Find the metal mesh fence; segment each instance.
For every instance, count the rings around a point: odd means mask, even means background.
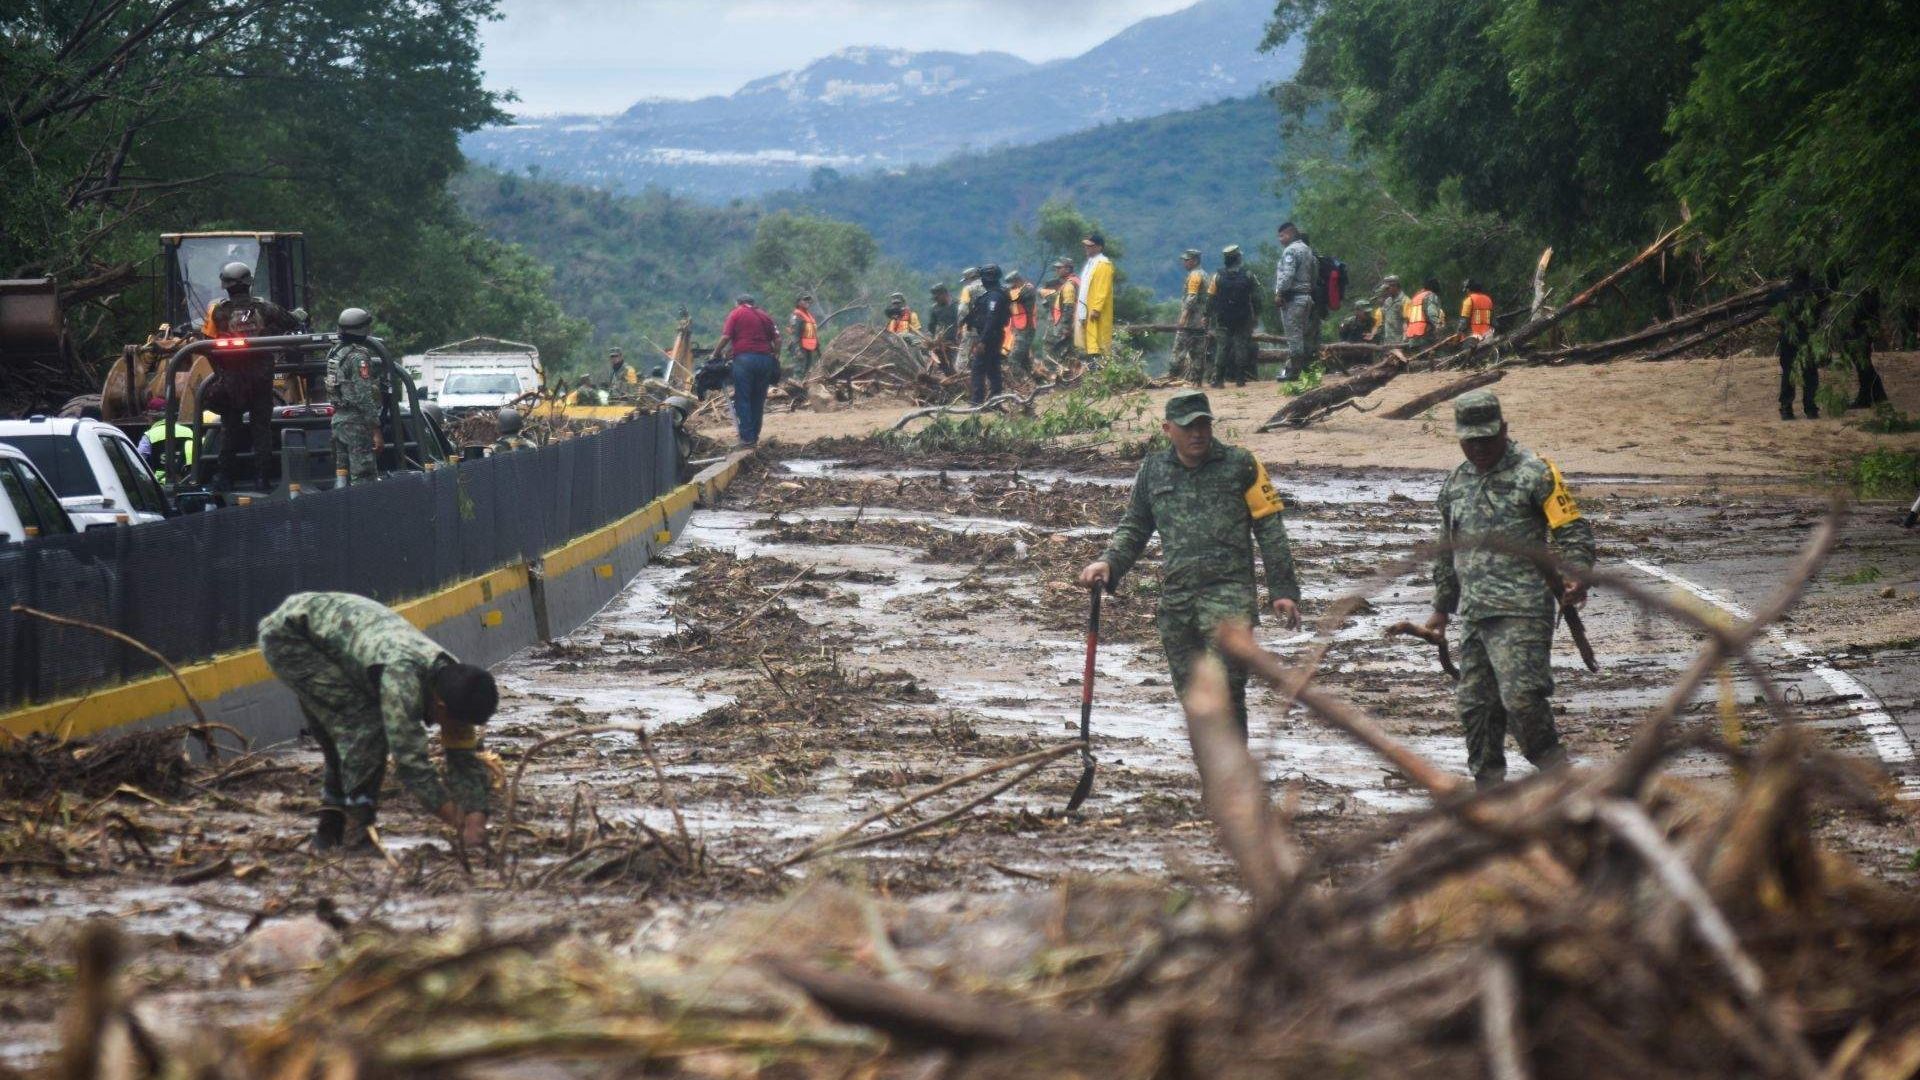
[[[18,604],[119,629],[180,665],[253,644],[257,622],[294,591],[349,591],[389,602],[407,599],[545,552],[628,514],[671,489],[676,479],[672,417],[659,412],[541,449],[491,457],[425,473],[395,473],[375,484],[181,517],[135,528],[114,528],[0,546],[0,708],[61,697],[160,669],[149,656],[91,631],[57,626],[11,610]]]

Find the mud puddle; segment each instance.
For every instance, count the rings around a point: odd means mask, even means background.
[[[645,927],[692,928],[832,867],[891,897],[1030,891],[1073,874],[1135,874],[1202,891],[1233,887],[1201,810],[1183,724],[1152,624],[1158,567],[1151,556],[1105,608],[1092,714],[1098,780],[1081,813],[1061,813],[1079,771],[1070,755],[991,801],[923,832],[825,860],[783,865],[817,841],[936,783],[1077,737],[1086,599],[1070,578],[1098,549],[1126,501],[1125,477],[1044,470],[846,468],[803,457],[746,477],[718,508],[698,510],[679,542],[588,625],[564,640],[521,653],[497,669],[506,697],[487,739],[517,796],[513,828],[467,865],[390,779],[381,817],[393,860],[314,860],[303,847],[318,784],[316,754],[300,748],[285,771],[217,788],[218,799],[83,801],[12,809],[2,826],[68,844],[84,864],[11,863],[0,907],[0,947],[24,974],[0,990],[0,1021],[19,1030],[5,1061],[24,1064],[45,1051],[65,940],[78,918],[113,917],[140,940],[142,977],[167,985],[170,1014],[241,1016],[281,1006],[304,975],[241,979],[230,952],[250,928],[332,911],[347,926],[429,933],[481,917],[497,931],[555,924],[625,946]],[[1431,590],[1414,550],[1430,533],[1438,473],[1276,469],[1305,592],[1308,629],[1260,628],[1264,643],[1291,659],[1325,643],[1319,683],[1367,709],[1393,735],[1459,776],[1467,769],[1446,679],[1430,647],[1381,635],[1394,621],[1425,619]],[[1610,563],[1630,555],[1705,576],[1747,601],[1789,562],[1820,508],[1800,501],[1670,493],[1617,476],[1588,504]],[[1310,850],[1341,845],[1428,801],[1372,758],[1257,686],[1249,691],[1254,752]],[[1562,636],[1555,653],[1558,723],[1576,761],[1611,760],[1699,645],[1694,634],[1597,591],[1586,617],[1603,668],[1588,673]],[[1842,665],[1875,687],[1874,653],[1768,648],[1760,655],[1830,746],[1873,760],[1859,702],[1834,694],[1816,665]],[[1729,708],[1747,742],[1771,730],[1751,677],[1739,674],[1696,695],[1685,715],[1696,731],[1723,729]],[[1840,816],[1822,826],[1891,874],[1913,846],[1904,828]],[[868,833],[923,824],[983,791],[983,782],[870,825]],[[1361,591],[1369,601],[1340,626],[1314,626],[1332,600]],[[1726,776],[1719,758],[1693,751],[1677,771],[1709,783]],[[1362,875],[1381,853],[1362,848],[1334,874]],[[231,866],[189,885],[168,882],[224,858]],[[1530,768],[1510,749],[1510,776]]]

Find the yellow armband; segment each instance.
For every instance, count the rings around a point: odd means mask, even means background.
[[[1551,483],[1550,492],[1541,506],[1550,528],[1557,529],[1576,521],[1582,516],[1566,487],[1560,471],[1551,461],[1546,461]]]
[[[1267,475],[1261,462],[1256,457],[1255,462],[1256,472],[1254,482],[1246,491],[1245,498],[1251,517],[1257,521],[1281,512],[1284,508],[1283,503]]]

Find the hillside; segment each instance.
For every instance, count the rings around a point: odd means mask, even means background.
[[[538,165],[543,175],[631,193],[656,187],[717,202],[802,185],[817,167],[860,173],[930,163],[963,151],[1029,144],[1109,123],[1158,115],[1247,94],[1292,75],[1299,53],[1292,44],[1270,55],[1255,50],[1271,12],[1271,0],[1202,0],[1181,11],[1141,21],[1079,56],[1036,65],[1004,53],[965,54],[869,48],[845,49],[799,69],[753,81],[732,94],[691,101],[644,101],[619,115],[530,118],[474,133],[462,142],[469,159],[512,172]]]
[[[1046,258],[1065,253],[1021,250],[1014,229],[1032,226],[1037,208],[1049,198],[1064,197],[1126,241],[1132,278],[1166,296],[1179,286],[1178,252],[1187,247],[1200,247],[1214,266],[1222,246],[1236,242],[1252,250],[1268,237],[1285,208],[1271,191],[1275,161],[1282,149],[1275,106],[1262,94],[1145,120],[1118,123],[1030,146],[973,154],[892,174],[862,177],[822,171],[807,189],[768,197],[769,207],[802,209],[866,226],[889,256],[933,273],[949,273],[963,265],[996,260],[1034,272]]]
[[[743,285],[739,264],[760,214],[754,207],[710,207],[659,191],[637,196],[621,196],[590,188],[470,168],[456,178],[452,189],[462,208],[494,238],[515,244],[554,269],[553,294],[571,314],[591,322],[597,349],[616,342],[633,350],[648,336],[665,346],[678,308],[684,304],[711,327]]]

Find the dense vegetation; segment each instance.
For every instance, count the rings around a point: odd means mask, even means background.
[[[0,14],[0,139],[0,277],[55,276],[62,282],[69,332],[81,360],[96,360],[151,332],[157,318],[145,280],[160,232],[228,228],[299,230],[308,234],[317,324],[351,303],[373,309],[382,332],[409,346],[482,331],[528,339],[561,354],[578,346],[586,330],[554,304],[544,267],[480,232],[446,196],[446,183],[462,166],[457,136],[500,119],[499,98],[481,87],[476,34],[496,0],[445,0],[397,5],[364,0],[36,0]],[[41,397],[78,389],[90,376],[75,370],[70,387],[33,386]]]
[[[1498,298],[1520,296],[1540,249],[1555,245],[1557,277],[1578,277],[1615,262],[1690,215],[1695,227],[1684,258],[1664,261],[1661,275],[1636,278],[1637,317],[1688,295],[1802,267],[1837,271],[1849,296],[1871,280],[1898,299],[1920,298],[1920,257],[1909,240],[1920,228],[1920,193],[1910,180],[1920,159],[1910,103],[1920,96],[1920,50],[1900,6],[1873,1],[1819,5],[1809,0],[1692,0],[1625,6],[1593,0],[1278,0],[1269,45],[1304,31],[1307,45],[1298,78],[1279,92],[1293,150],[1284,179],[1319,244],[1344,251],[1363,281],[1390,269],[1406,277],[1440,276],[1449,293],[1466,274],[1488,278]]]
[[[807,189],[769,197],[768,205],[801,209],[858,223],[871,232],[884,252],[910,266],[929,270],[995,261],[1033,273],[1059,254],[1079,258],[1078,246],[1041,249],[1022,234],[1047,202],[1071,202],[1095,214],[1106,227],[1130,240],[1134,278],[1169,296],[1180,283],[1179,252],[1192,246],[1209,252],[1208,264],[1226,243],[1252,245],[1271,234],[1286,206],[1273,192],[1274,171],[1281,152],[1280,118],[1269,99],[1255,96],[1144,120],[1118,123],[1032,145],[971,154],[893,174],[853,177],[819,169]]]

